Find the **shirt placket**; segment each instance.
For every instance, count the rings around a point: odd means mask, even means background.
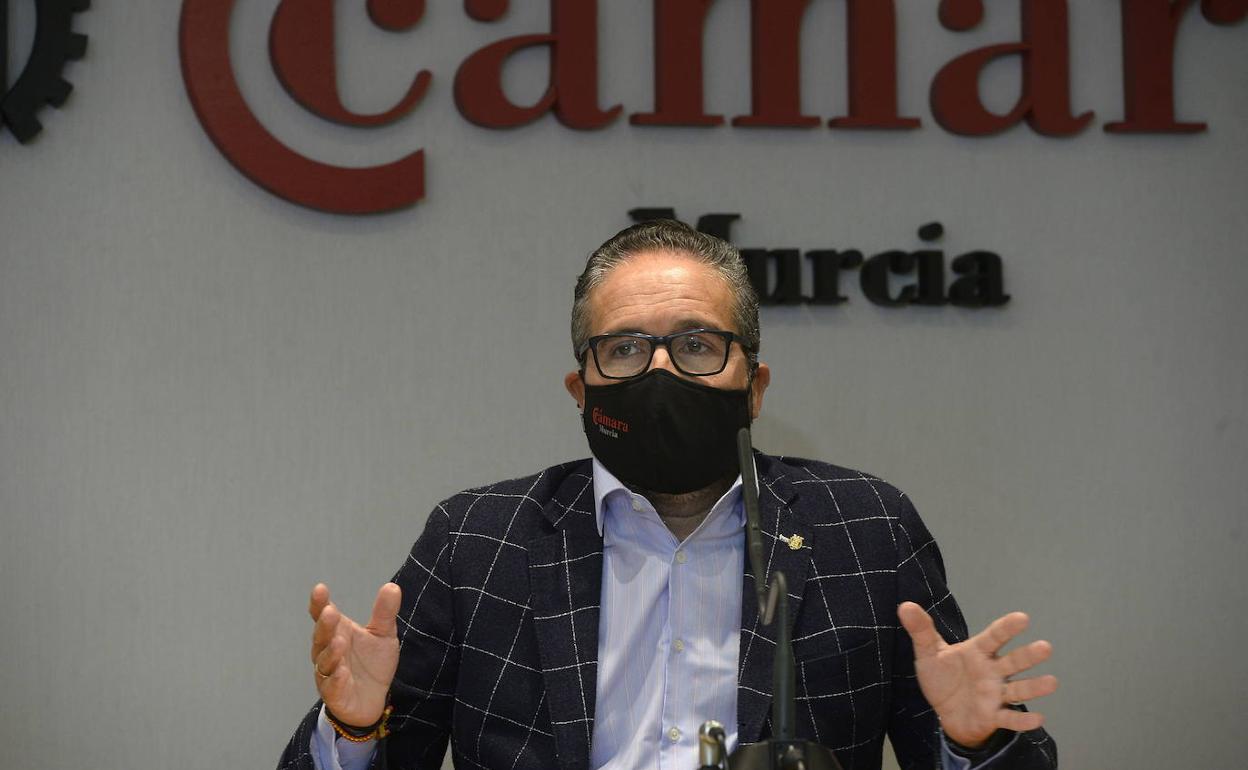
[[[660,770],[685,770],[678,759],[682,756],[688,757],[691,743],[696,740],[696,726],[691,723],[692,693],[687,691],[690,680],[688,646],[691,635],[690,600],[696,573],[691,566],[698,553],[692,537],[671,551],[668,585],[668,611],[664,627],[665,650],[663,716],[663,731]]]

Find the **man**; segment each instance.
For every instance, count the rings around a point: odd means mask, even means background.
[[[313,671],[322,700],[303,721],[281,760],[281,768],[439,767],[449,739],[457,766],[489,768],[696,768],[697,729],[708,718],[725,724],[730,746],[767,738],[775,628],[759,624],[752,579],[745,571],[741,482],[733,438],[761,409],[771,370],[759,360],[758,303],[735,249],[676,222],[654,222],[628,228],[594,251],[576,285],[571,334],[579,367],[564,379],[577,405],[594,458],[456,495],[438,506],[394,581],[380,588],[367,626],[343,616],[320,584],[311,593]],[[768,575],[783,571],[788,581],[797,672],[797,732],[830,748],[846,770],[879,767],[886,733],[903,767],[1056,767],[1056,747],[1040,727],[1043,718],[1019,705],[1056,689],[1053,676],[1010,679],[1049,657],[1049,644],[1037,641],[1000,654],[1028,622],[1023,613],[1008,614],[968,641],[963,618],[946,586],[939,550],[906,497],[879,479],[817,462],[755,454]]]

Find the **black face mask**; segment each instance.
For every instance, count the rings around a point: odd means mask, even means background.
[[[610,385],[585,385],[584,427],[592,453],[619,481],[646,491],[674,494],[695,491],[740,471],[736,446],[737,430],[750,424],[748,390],[724,390],[685,380],[663,369],[655,369],[639,377]]]

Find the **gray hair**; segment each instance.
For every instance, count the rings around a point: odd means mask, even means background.
[[[759,300],[749,278],[747,269],[737,249],[726,241],[698,231],[681,222],[670,220],[655,220],[634,225],[618,233],[589,255],[585,268],[576,281],[571,320],[571,331],[574,353],[578,358],[588,342],[590,335],[589,298],[593,290],[603,283],[611,271],[637,254],[648,251],[677,252],[709,266],[727,285],[735,300],[732,315],[735,331],[741,338],[752,369],[756,366],[761,335],[759,323]]]

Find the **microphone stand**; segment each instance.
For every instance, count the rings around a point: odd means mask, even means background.
[[[779,571],[773,572],[771,585],[764,584],[763,547],[758,502],[758,489],[749,429],[742,427],[737,436],[739,464],[743,482],[743,502],[747,519],[747,545],[755,584],[761,622],[767,626],[778,619],[773,673],[772,738],[752,744],[739,746],[725,759],[724,768],[734,770],[842,770],[831,751],[815,742],[795,738],[795,664],[792,649],[788,612],[787,578]]]

